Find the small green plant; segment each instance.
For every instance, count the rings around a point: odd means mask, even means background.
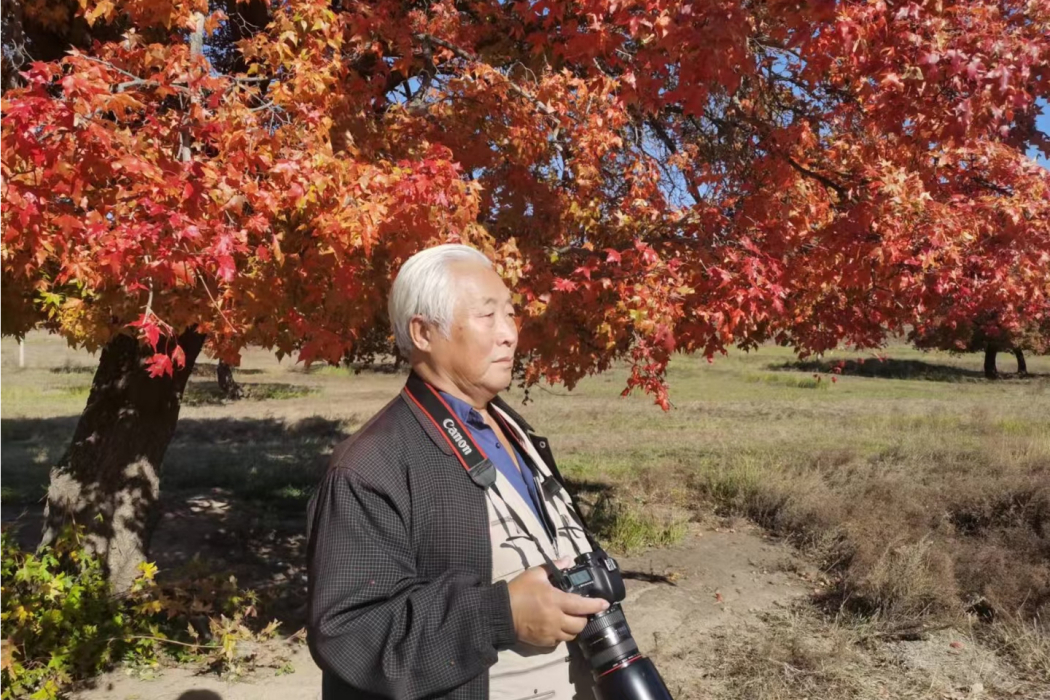
[[[75,678],[93,674],[121,656],[125,650],[117,641],[129,633],[146,632],[129,619],[120,600],[112,598],[99,559],[85,555],[79,544],[76,531],[71,531],[36,554],[21,552],[6,529],[2,535],[2,632],[11,654],[10,662],[3,670],[3,699],[29,697],[40,700],[58,697],[61,688]]]
[[[682,518],[669,518],[661,519],[649,514],[642,514],[622,503],[614,503],[608,496],[602,495],[596,502],[588,519],[589,523],[595,534],[604,544],[617,553],[628,554],[650,547],[664,547],[676,544],[682,540],[686,532],[686,520]]]
[[[155,579],[157,568],[152,562],[140,565],[140,574],[126,595],[114,596],[100,560],[81,546],[81,528],[73,527],[35,553],[20,550],[10,530],[2,533],[2,632],[4,643],[1,699],[55,700],[71,682],[94,675],[121,661],[140,669],[157,668],[161,653],[181,661],[199,660],[229,676],[244,672],[246,660],[238,654],[237,641],[273,637],[278,623],[274,622],[256,634],[245,623],[257,615],[255,593],[238,590],[235,579],[202,578],[180,585],[160,586]]]

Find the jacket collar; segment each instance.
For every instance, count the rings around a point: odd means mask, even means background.
[[[437,391],[451,409],[460,422],[472,428],[476,428],[485,425],[484,419],[478,411],[468,403],[441,390]]]
[[[522,416],[512,409],[502,397],[496,396],[491,403],[510,418],[514,422],[524,430],[526,434],[530,435],[534,433],[534,429]]]
[[[453,452],[446,439],[441,434],[430,419],[424,414],[422,410],[408,394],[407,388],[403,388],[399,396],[407,406],[414,417],[434,444],[446,455],[453,456]]]
[[[407,388],[403,388],[400,396],[424,431],[442,452],[451,456],[453,452],[446,439],[438,430],[431,421],[408,395]],[[506,415],[530,436],[534,432],[532,427],[500,397],[496,396],[490,403]]]

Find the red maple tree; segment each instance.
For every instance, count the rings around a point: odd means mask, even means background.
[[[3,333],[19,335],[38,325],[102,353],[98,373],[69,451],[53,470],[48,502],[49,533],[73,516],[83,524],[103,515],[92,536],[119,586],[144,556],[159,489],[159,466],[177,419],[182,388],[201,348],[234,366],[247,344],[331,362],[372,350],[385,336],[383,308],[391,274],[409,254],[440,241],[464,241],[491,254],[522,306],[524,380],[573,383],[622,359],[632,367],[627,389],[642,388],[668,407],[664,370],[673,351],[715,353],[772,340],[818,354],[843,343],[870,348],[955,298],[963,315],[994,306],[1027,327],[1048,316],[1049,177],[1023,153],[1048,142],[1035,126],[1036,102],[1050,93],[1050,10],[1044,2],[690,2],[682,0],[439,0],[423,3],[340,0],[174,2],[170,0],[14,0],[5,6],[5,67],[22,71],[3,96]]]

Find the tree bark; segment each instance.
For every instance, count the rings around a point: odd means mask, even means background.
[[[119,334],[104,347],[85,408],[77,424],[72,441],[58,464],[51,469],[42,544],[52,543],[66,525],[72,523],[85,527],[85,546],[102,559],[116,592],[126,591],[137,574],[137,566],[147,558],[150,539],[158,514],[162,460],[175,431],[185,385],[206,338],[191,328],[177,339],[186,354],[186,364],[172,376],[150,377],[143,363],[153,352],[131,336]]]
[[[996,365],[996,358],[998,350],[994,343],[987,343],[985,349],[984,372],[987,379],[997,379],[998,375]]]
[[[1023,352],[1020,348],[1015,348],[1013,351],[1017,361],[1017,372],[1019,376],[1027,376],[1027,370],[1026,361]]]
[[[234,400],[242,398],[243,394],[243,390],[235,380],[231,366],[220,359],[217,369],[217,381],[221,392],[225,399]]]

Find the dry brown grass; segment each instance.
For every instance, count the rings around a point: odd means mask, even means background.
[[[902,448],[893,452],[890,463],[852,458],[829,469],[791,465],[773,475],[747,478],[747,488],[727,498],[724,484],[699,481],[698,491],[723,507],[738,510],[818,553],[841,576],[837,602],[851,609],[892,619],[971,612],[987,618],[1017,615],[1046,617],[1050,600],[1050,484],[1044,460],[1002,459],[1004,452],[992,445],[991,449],[961,452]],[[927,443],[940,439],[931,434],[917,440]]]
[[[821,559],[826,570],[836,575],[834,587],[820,600],[826,608],[877,623],[877,630],[913,629],[946,622],[963,628],[971,620],[980,621],[975,634],[1004,650],[1031,678],[1050,683],[1048,656],[1050,605],[1050,468],[1045,437],[1005,438],[966,422],[945,433],[923,425],[910,434],[898,434],[898,445],[878,452],[829,451],[816,455],[782,454],[769,460],[780,467],[757,471],[750,461],[736,471],[708,473],[695,481],[699,494],[718,507],[744,514],[788,537]],[[970,435],[977,433],[974,445],[960,447],[958,437]]]
[[[1010,659],[1030,678],[1044,682],[1044,687],[1050,689],[1050,685],[1045,685],[1046,679],[1050,679],[1050,637],[1045,624],[1041,624],[1037,621],[1029,621],[1020,616],[1015,616],[992,624],[991,629],[983,635],[983,639]]]
[[[759,700],[794,700],[798,698],[821,698],[827,700],[843,700],[861,697],[866,694],[864,684],[866,660],[856,649],[856,638],[840,627],[816,625],[813,620],[802,616],[784,616],[779,618],[768,618],[760,640],[744,636],[726,639],[721,664],[717,671],[723,678],[731,696]]]

